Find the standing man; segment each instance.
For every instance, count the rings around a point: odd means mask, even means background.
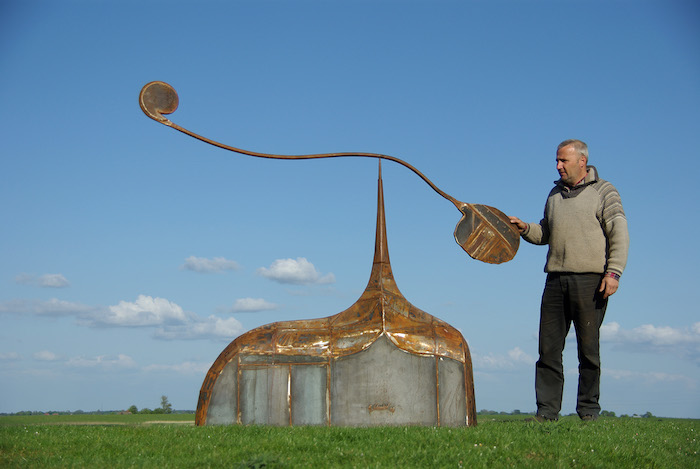
[[[538,223],[526,223],[516,217],[509,217],[526,241],[538,245],[549,245],[545,269],[547,276],[541,306],[539,333],[539,359],[536,364],[536,379],[537,421],[557,420],[561,408],[564,380],[562,355],[566,337],[573,321],[577,339],[579,363],[579,380],[576,411],[582,420],[596,420],[600,412],[599,398],[600,376],[599,331],[602,324],[609,296],[617,291],[620,277],[626,265],[629,242],[627,223],[619,194],[612,184],[599,178],[595,167],[588,165],[588,147],[581,140],[566,140],[557,147],[556,167],[560,177],[547,198],[543,219]]]

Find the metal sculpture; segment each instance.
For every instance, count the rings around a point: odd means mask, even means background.
[[[466,203],[458,200],[441,190],[415,167],[396,157],[388,155],[371,153],[331,153],[300,155],[280,155],[255,152],[226,145],[207,138],[190,131],[174,123],[162,115],[174,113],[179,104],[179,98],[174,88],[165,82],[155,81],[147,84],[142,88],[139,98],[140,107],[146,115],[154,120],[206,143],[240,154],[264,158],[285,159],[308,159],[342,157],[366,157],[390,160],[405,166],[417,175],[442,197],[453,203],[462,215],[454,231],[455,240],[472,258],[492,264],[499,264],[511,260],[515,255],[519,246],[520,235],[507,216],[498,209],[486,205]]]
[[[240,424],[366,426],[384,425],[476,426],[476,411],[471,357],[467,343],[458,330],[412,305],[400,292],[393,277],[388,250],[381,175],[380,171],[378,186],[378,202],[374,260],[368,284],[360,298],[347,310],[328,318],[279,322],[256,328],[238,337],[225,348],[208,371],[200,391],[195,421],[197,425]]]
[[[440,195],[454,204],[462,214],[454,233],[457,242],[472,258],[497,265],[512,259],[519,246],[519,234],[502,212],[490,206],[460,202],[441,190],[413,166],[394,156],[370,153],[333,153],[291,156],[259,153],[224,145],[184,129],[163,116],[178,109],[178,96],[174,89],[164,82],[151,82],[144,86],[138,99],[145,115],[161,123],[209,144],[241,154],[265,158],[302,159],[341,157],[367,157],[380,159],[375,252],[369,281],[361,297],[347,310],[327,318],[279,322],[256,328],[238,337],[227,346],[211,366],[201,388],[197,407],[196,424],[340,425],[347,426],[398,425],[476,426],[473,374],[469,348],[461,333],[448,324],[413,306],[400,292],[395,282],[389,260],[381,172],[381,159],[393,161],[410,169]]]

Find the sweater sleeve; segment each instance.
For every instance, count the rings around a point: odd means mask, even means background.
[[[621,275],[625,268],[627,260],[629,245],[629,237],[627,221],[622,205],[621,199],[618,192],[612,184],[606,182],[601,188],[600,193],[602,200],[602,227],[605,233],[608,243],[606,263],[606,272],[611,272]]]
[[[539,223],[528,223],[526,230],[522,234],[522,238],[529,243],[537,245],[546,245],[549,241],[549,225],[547,219],[547,207],[545,203],[545,211],[544,216]]]

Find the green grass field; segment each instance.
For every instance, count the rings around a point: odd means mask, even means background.
[[[194,427],[192,415],[151,415],[11,416],[0,418],[0,467],[192,467],[274,468],[279,467],[382,467],[524,467],[699,468],[698,420],[647,418],[602,418],[594,422],[582,422],[575,417],[564,417],[559,422],[542,424],[524,422],[524,416],[480,416],[479,426],[471,428],[398,427],[356,428],[236,426]]]

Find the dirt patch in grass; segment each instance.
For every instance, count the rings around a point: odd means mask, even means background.
[[[42,422],[38,425],[56,425],[85,426],[107,426],[124,425],[128,424],[124,422],[106,421],[67,421],[65,422]]]
[[[145,421],[141,423],[142,425],[157,424],[168,424],[185,425],[194,426],[194,422],[190,421],[182,421],[162,420],[156,420],[152,421]]]
[[[80,426],[122,426],[127,425],[131,426],[148,425],[170,424],[194,426],[194,422],[188,421],[155,420],[150,421],[136,422],[127,422],[103,421],[77,421],[55,422],[50,422],[42,423],[42,425],[57,425]]]

